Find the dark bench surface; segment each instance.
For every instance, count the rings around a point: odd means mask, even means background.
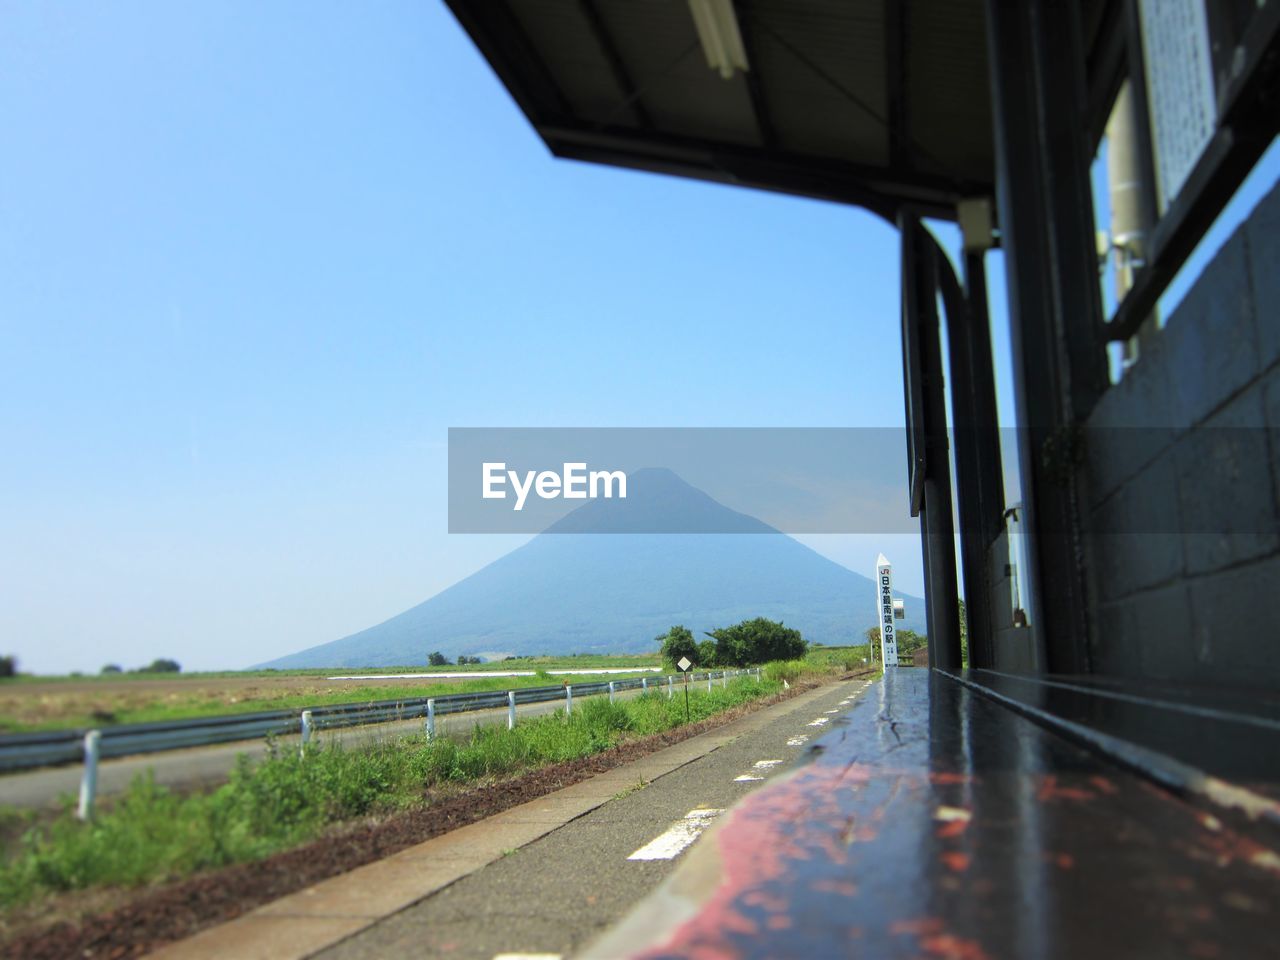
[[[965,677],[1012,701],[1158,752],[1211,775],[1232,781],[1280,801],[1280,696],[1271,691],[1173,683],[1165,681],[1062,676],[1031,677],[972,670]]]
[[[799,957],[1091,958],[1280,957],[1280,858],[1262,830],[1240,832],[1217,817],[938,672],[899,669],[870,691],[815,747],[814,760],[788,779],[747,799],[714,837],[719,879],[705,886],[703,910],[648,956]]]

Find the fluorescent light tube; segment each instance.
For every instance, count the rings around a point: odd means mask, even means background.
[[[699,39],[709,66],[717,70],[725,80],[732,78],[735,70],[747,71],[749,66],[732,0],[688,0]]]

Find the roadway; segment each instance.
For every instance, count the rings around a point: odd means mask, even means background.
[[[408,907],[393,913],[316,955],[327,960],[368,960],[396,956],[468,958],[483,960],[503,956],[568,956],[620,919],[667,876],[699,833],[750,792],[794,766],[807,744],[824,733],[833,717],[846,711],[869,684],[866,680],[845,681],[775,708],[767,724],[743,724],[746,733],[646,784],[623,785],[614,798],[524,846],[517,848]],[[617,784],[627,780],[624,768],[610,775]]]

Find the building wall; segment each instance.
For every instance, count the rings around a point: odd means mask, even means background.
[[[1231,237],[1122,380],[1103,396],[1085,430],[1085,487],[1090,527],[1086,542],[1094,609],[1093,670],[1108,674],[1268,685],[1280,682],[1280,188],[1276,186]]]

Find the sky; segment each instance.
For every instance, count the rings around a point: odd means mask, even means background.
[[[434,2],[136,3],[121,5],[4,3],[0,23],[0,112],[7,135],[0,166],[0,653],[15,653],[24,671],[61,672],[174,657],[189,669],[236,668],[346,635],[413,606],[523,542],[524,537],[447,535],[446,429],[461,426],[902,426],[896,234],[859,209],[553,159],[444,6]],[[900,590],[922,593],[918,541],[905,536],[800,539],[853,569],[869,574],[880,549],[895,559]],[[1000,404],[1011,411],[1006,360],[1000,363]],[[993,306],[1000,311],[999,270],[992,271]]]

